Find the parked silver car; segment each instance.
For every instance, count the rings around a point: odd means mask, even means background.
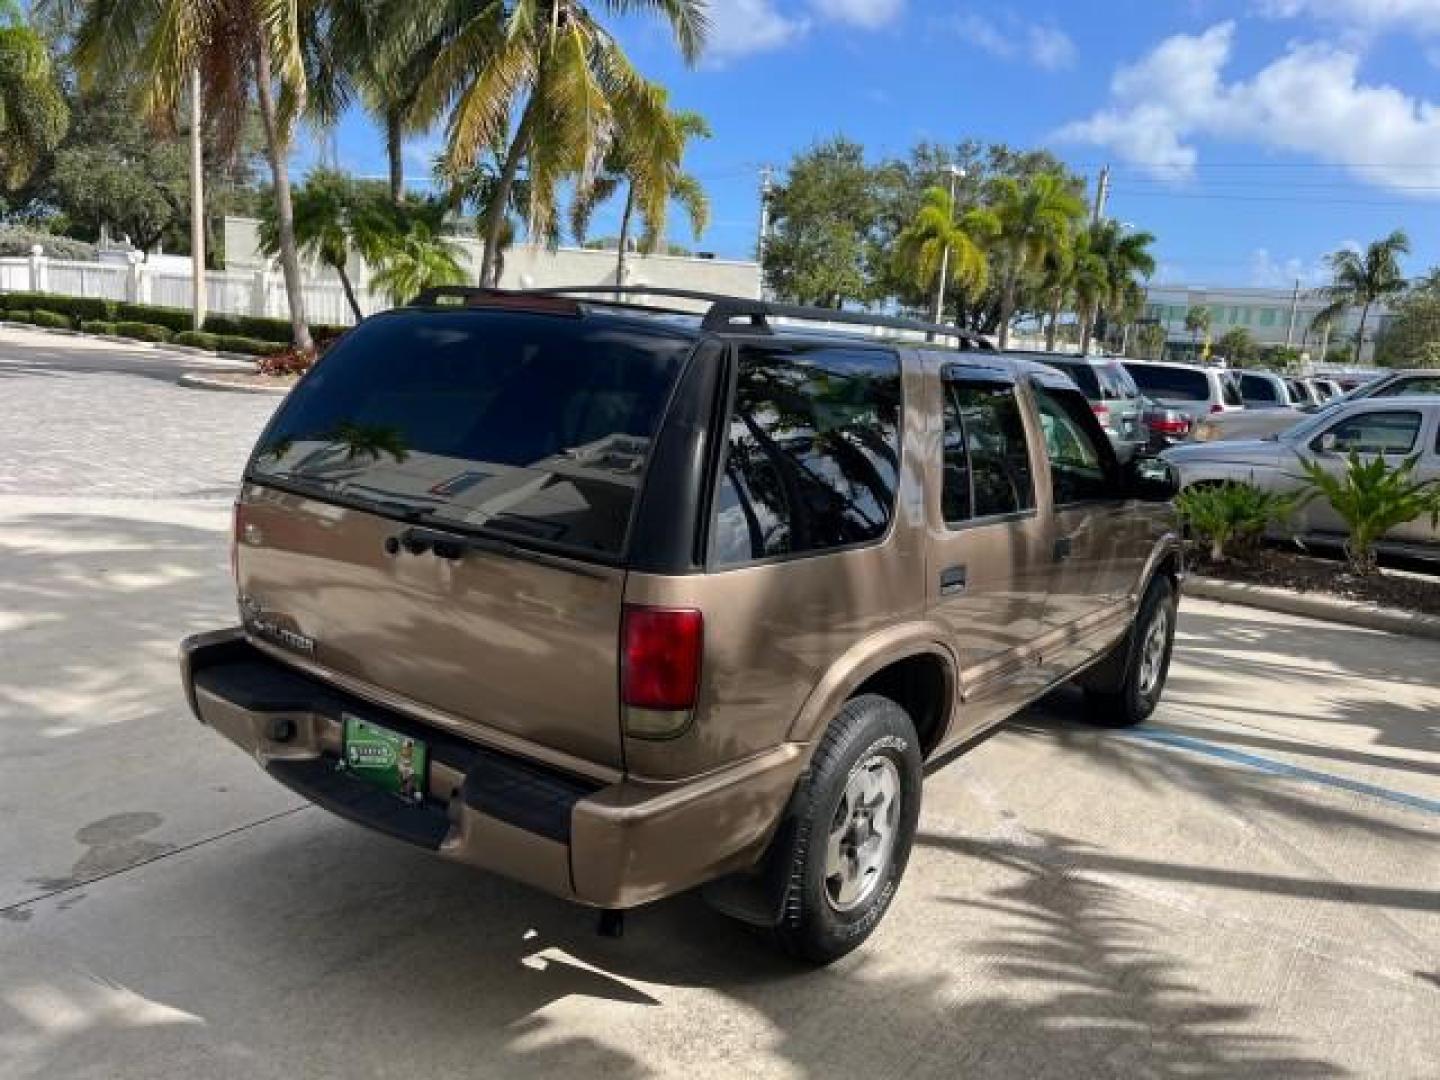
[[[1236,380],[1246,410],[1294,409],[1310,402],[1309,397],[1297,399],[1290,381],[1275,372],[1267,371],[1236,370],[1231,373]]]
[[[1262,439],[1183,444],[1161,455],[1177,469],[1182,489],[1204,484],[1239,482],[1278,492],[1295,491],[1307,487],[1302,462],[1313,461],[1338,475],[1345,469],[1350,451],[1364,456],[1381,455],[1395,463],[1419,454],[1416,478],[1440,481],[1440,393],[1426,396],[1385,396],[1350,400],[1316,413],[1282,434]],[[1316,545],[1343,545],[1348,534],[1345,524],[1327,500],[1315,498],[1299,511],[1290,524],[1301,537]],[[1440,561],[1440,529],[1427,517],[1397,527],[1384,537],[1379,550]]]
[[[1244,404],[1231,373],[1221,369],[1187,364],[1124,360],[1123,365],[1143,394],[1172,409],[1181,411],[1193,418],[1241,410]]]
[[[1297,408],[1262,408],[1248,407],[1242,412],[1230,412],[1204,417],[1197,422],[1191,435],[1192,441],[1199,442],[1257,438],[1280,433],[1304,421],[1309,415],[1335,408],[1344,403],[1374,398],[1407,397],[1422,395],[1440,395],[1440,369],[1414,369],[1393,372],[1360,385],[1346,395],[1319,406],[1310,405]]]

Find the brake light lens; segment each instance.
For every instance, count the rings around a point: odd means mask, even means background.
[[[1167,435],[1185,435],[1190,431],[1191,423],[1185,418],[1163,419],[1150,420],[1149,425],[1152,431]]]
[[[626,605],[623,616],[622,643],[622,703],[630,710],[687,714],[696,704],[703,643],[703,616],[698,610],[657,608]],[[689,717],[685,714],[681,724],[688,724]],[[645,732],[654,738],[661,733]]]

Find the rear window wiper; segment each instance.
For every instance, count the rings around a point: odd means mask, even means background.
[[[387,539],[384,546],[387,554],[397,556],[403,552],[417,556],[429,554],[448,561],[459,562],[469,553],[480,552],[530,562],[597,580],[605,580],[606,575],[566,559],[520,546],[498,538],[467,532],[453,532],[440,528],[413,526]]]

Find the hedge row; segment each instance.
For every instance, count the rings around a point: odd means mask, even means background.
[[[0,311],[12,313],[44,311],[68,317],[71,329],[87,321],[139,323],[164,327],[173,334],[192,332],[193,315],[186,309],[128,303],[96,298],[81,298],[38,293],[12,292],[0,294]],[[217,336],[289,345],[293,339],[289,320],[269,318],[216,314],[206,317],[203,332]],[[312,326],[312,334],[318,342],[333,340],[345,331],[345,327],[317,324]]]

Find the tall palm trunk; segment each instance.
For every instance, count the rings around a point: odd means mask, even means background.
[[[384,120],[389,176],[390,197],[397,206],[403,203],[405,191],[403,136],[403,127],[397,110],[387,110]]]
[[[1095,320],[1089,304],[1081,306],[1080,317],[1080,355],[1088,356],[1093,339]]]
[[[1013,318],[1016,304],[1017,281],[1018,275],[1012,270],[1007,273],[1002,291],[998,346],[1003,351],[1009,348],[1010,324]]]
[[[307,351],[314,347],[306,316],[298,250],[296,241],[288,164],[288,135],[281,130],[277,115],[268,43],[261,39],[256,42],[256,71],[257,93],[270,161],[276,202],[279,246],[292,328],[293,345]]]
[[[335,267],[348,303],[357,325],[364,317],[351,281],[344,264],[335,265]]]
[[[633,220],[635,196],[633,180],[627,187],[627,195],[621,222],[618,248],[616,278],[617,290],[625,286],[626,282],[626,267],[630,232]]]
[[[1367,301],[1362,309],[1362,314],[1357,334],[1354,358],[1356,366],[1360,367],[1364,345],[1364,335],[1368,319],[1368,314],[1371,308],[1371,302]]]
[[[533,104],[526,108],[506,155],[506,159],[486,213],[484,249],[480,277],[481,287],[495,287],[499,285],[501,258],[500,249],[507,209],[518,177],[521,161],[528,152],[534,119]]]
[[[1058,322],[1064,302],[1064,291],[1056,289],[1053,295],[1046,331],[1046,350],[1053,353],[1057,347],[1058,333]]]

